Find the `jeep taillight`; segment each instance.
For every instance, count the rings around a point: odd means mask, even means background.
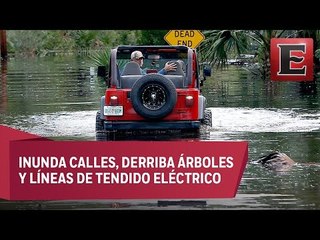
[[[187,97],[186,95],[186,106],[189,107],[193,105],[194,100],[193,96],[188,95]]]
[[[114,106],[118,105],[118,97],[116,96],[111,96],[110,99],[110,105]]]

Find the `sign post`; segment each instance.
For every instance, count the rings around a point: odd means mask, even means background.
[[[187,46],[191,48],[196,48],[205,38],[203,34],[200,31],[196,30],[170,30],[164,37],[164,39],[168,44],[173,45],[183,45]]]

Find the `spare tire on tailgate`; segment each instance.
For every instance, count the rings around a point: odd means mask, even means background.
[[[133,86],[131,91],[130,96],[134,110],[140,115],[145,118],[152,119],[159,119],[163,118],[172,112],[177,100],[177,94],[175,85],[168,79],[164,76],[159,74],[149,74],[143,76],[135,82]]]

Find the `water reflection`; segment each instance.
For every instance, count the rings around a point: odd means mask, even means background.
[[[320,168],[307,163],[320,163],[320,116],[317,83],[277,82],[253,78],[246,71],[239,67],[229,67],[228,70],[214,70],[212,76],[205,81],[203,93],[207,98],[209,107],[213,114],[213,127],[202,127],[198,137],[182,139],[177,133],[174,140],[207,141],[245,140],[249,142],[249,160],[239,187],[238,193],[234,199],[194,199],[198,201],[205,201],[206,205],[183,205],[186,203],[158,207],[158,200],[123,200],[109,201],[105,200],[69,201],[0,201],[0,209],[108,209],[112,208],[129,209],[290,209],[320,209]],[[0,123],[38,135],[58,140],[76,140],[95,141],[95,115],[99,107],[100,97],[104,94],[105,84],[102,80],[90,74],[90,61],[88,57],[70,56],[58,56],[54,57],[23,59],[11,59],[6,63],[1,62],[1,84]],[[275,150],[285,152],[299,164],[288,172],[281,174],[266,170],[258,165],[251,164],[250,161]]]
[[[310,82],[300,82],[299,84],[300,90],[299,88],[300,92],[300,95],[303,96],[308,95],[317,96],[317,85],[315,81],[317,80]]]
[[[0,94],[1,98],[0,107],[0,113],[2,112],[6,112],[6,111],[8,107],[7,87],[7,60],[1,60],[1,90]]]

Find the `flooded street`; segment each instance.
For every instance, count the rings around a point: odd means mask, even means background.
[[[144,200],[106,200],[32,201],[12,201],[0,200],[0,209],[43,209],[47,210],[66,209],[74,210],[79,209],[150,209],[154,210],[189,209],[207,210],[226,209],[320,209],[320,102],[316,84],[305,84],[298,82],[273,82],[252,77],[247,71],[237,66],[229,66],[228,70],[213,69],[213,75],[204,82],[203,95],[207,97],[209,107],[212,111],[213,119],[212,127],[203,128],[199,140],[223,141],[236,140],[249,141],[249,159],[235,199],[196,199],[193,205],[180,200],[174,204],[160,205],[158,199]],[[95,116],[100,104],[100,97],[104,94],[105,82],[90,73],[91,62],[88,56],[56,56],[51,57],[19,59],[12,58],[5,64],[1,63],[0,108],[0,124],[8,126],[44,137],[59,140],[95,141]],[[270,171],[249,162],[276,150],[284,152],[298,163],[290,171],[281,173]]]

